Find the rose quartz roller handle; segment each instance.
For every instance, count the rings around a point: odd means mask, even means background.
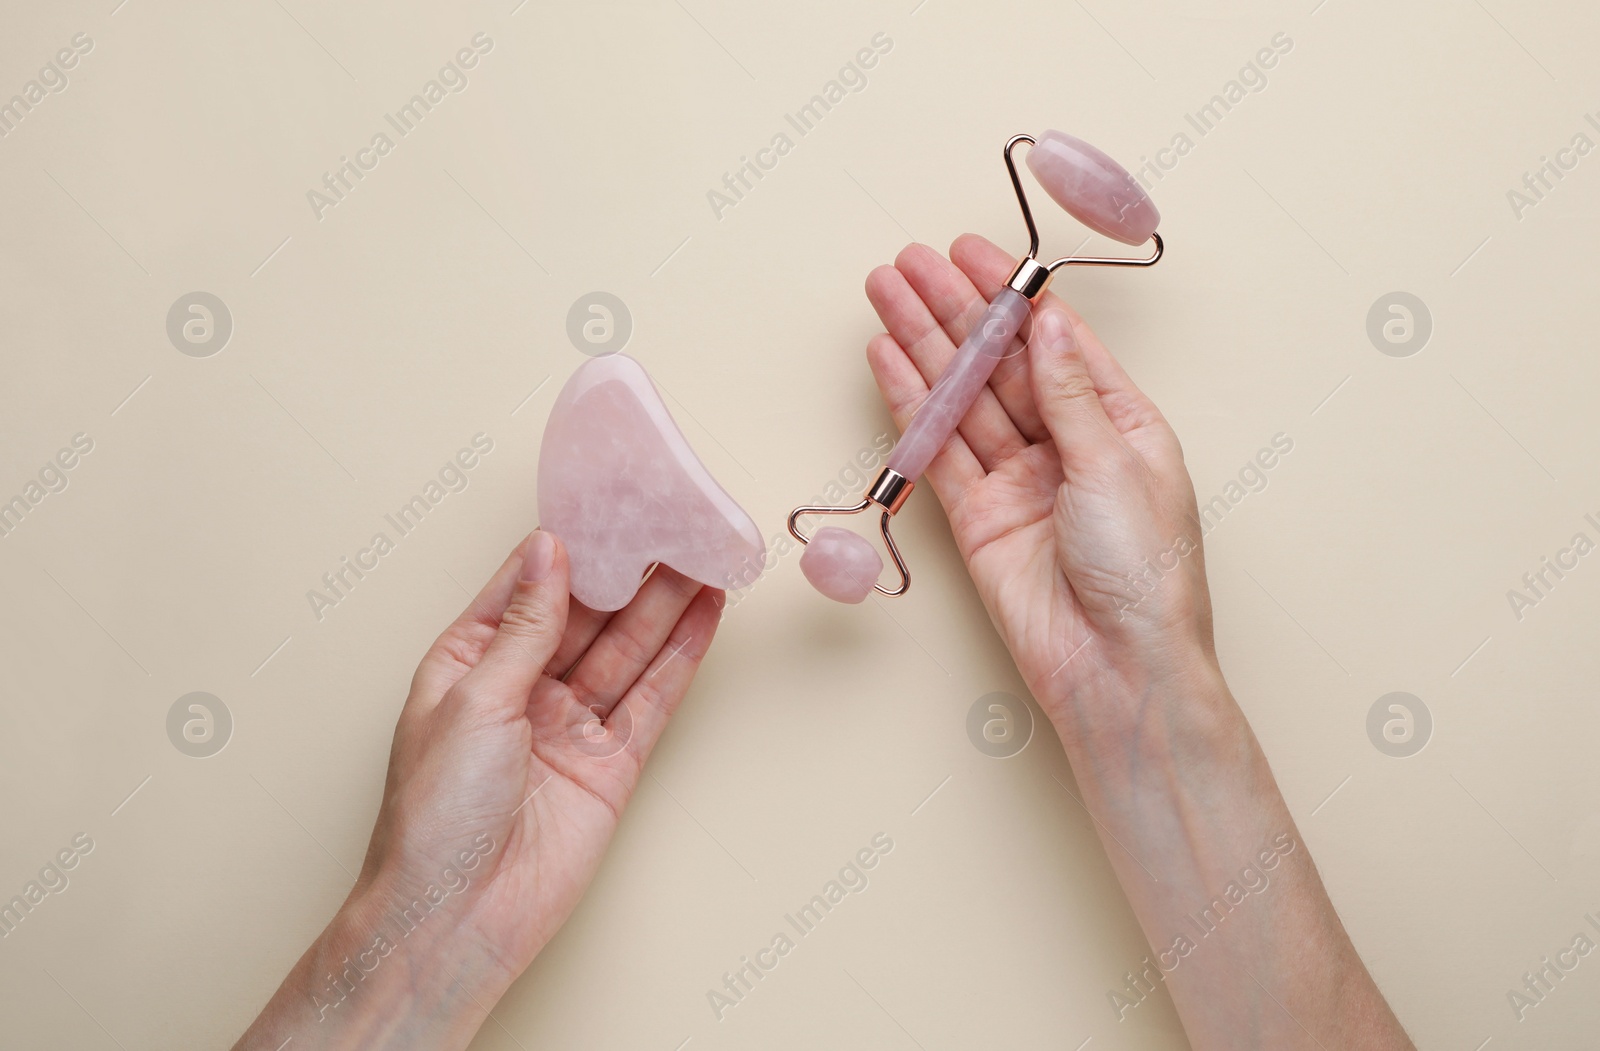
[[[1007,353],[1024,320],[1028,317],[1031,305],[1026,297],[1011,288],[1003,288],[980,321],[974,327],[915,415],[885,465],[913,482],[917,481],[968,412],[1000,361]]]

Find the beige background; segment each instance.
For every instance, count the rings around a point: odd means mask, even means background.
[[[0,100],[82,31],[95,42],[69,80],[0,142],[1,498],[10,499],[78,432],[95,448],[0,546],[0,897],[9,898],[79,832],[96,843],[70,882],[0,943],[0,1023],[7,1048],[219,1047],[234,1039],[346,892],[374,816],[392,724],[419,653],[535,519],[534,474],[544,414],[580,355],[564,334],[568,306],[597,288],[623,297],[635,320],[629,350],[653,371],[692,443],[771,536],[887,427],[860,353],[876,326],[860,282],[913,236],[942,248],[963,229],[1024,245],[997,149],[1010,133],[1059,125],[1135,165],[1188,130],[1196,147],[1155,186],[1171,256],[1152,272],[1075,273],[1059,283],[1177,426],[1203,501],[1281,431],[1295,448],[1208,538],[1224,665],[1360,950],[1421,1046],[1464,1050],[1592,1046],[1600,1029],[1600,955],[1589,959],[1519,1023],[1506,994],[1600,910],[1600,722],[1594,713],[1600,556],[1590,556],[1519,623],[1505,593],[1599,514],[1593,251],[1600,157],[1587,159],[1519,220],[1505,195],[1600,109],[1594,5],[1506,0],[1012,3],[678,0],[569,4],[126,0],[8,3],[0,36]],[[497,1009],[480,1048],[1181,1048],[1185,1043],[1164,992],[1119,1022],[1106,997],[1146,951],[1047,729],[1008,761],[980,755],[964,731],[975,698],[1023,690],[958,563],[935,501],[921,496],[900,521],[919,579],[910,598],[845,610],[810,593],[789,554],[733,608],[693,695],[658,751],[594,888],[561,935]],[[871,880],[720,1023],[704,996],[879,831],[896,844]],[[305,594],[479,431],[496,449],[347,599],[318,622]],[[452,96],[319,222],[304,195],[479,31],[495,46]],[[894,49],[739,205],[717,220],[705,195],[880,31]],[[1433,713],[1433,740],[1408,760],[1380,755],[1365,732],[1367,709],[1391,690],[1417,694]],[[196,689],[220,696],[236,723],[223,752],[194,760],[168,742],[164,719],[176,698]],[[222,353],[187,357],[165,335],[168,306],[197,288],[223,298],[236,326]],[[1391,358],[1367,339],[1368,307],[1395,289],[1422,297],[1435,328],[1422,353]],[[1184,122],[1280,31],[1294,42],[1268,79],[1203,138]],[[1070,250],[1079,229],[1049,213],[1046,242]]]

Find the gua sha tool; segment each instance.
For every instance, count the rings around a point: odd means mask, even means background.
[[[765,564],[766,547],[753,520],[711,476],[676,425],[642,365],[619,352],[589,360],[572,375],[558,396],[545,427],[538,468],[537,492],[541,526],[561,538],[569,554],[571,595],[599,612],[619,610],[635,596],[650,565],[663,563],[705,585],[731,589],[752,584]]]
[[[1020,133],[1007,141],[1002,154],[1029,234],[1030,249],[963,343],[918,410],[882,470],[857,504],[839,507],[801,506],[789,514],[788,530],[806,548],[799,563],[803,573],[819,592],[839,602],[860,603],[874,590],[889,597],[904,594],[910,587],[910,573],[891,535],[890,523],[931,461],[953,433],[990,378],[1056,271],[1069,265],[1149,267],[1161,259],[1165,245],[1156,230],[1160,215],[1148,196],[1127,171],[1099,149],[1071,135],[1049,129],[1037,137]],[[1025,161],[1040,184],[1056,203],[1095,232],[1130,245],[1153,242],[1153,253],[1146,258],[1062,257],[1044,265],[1037,260],[1040,238],[1012,156],[1019,143],[1030,144]],[[849,515],[881,509],[880,532],[901,579],[892,590],[878,583],[883,563],[871,543],[860,535],[838,527],[824,527],[809,537],[798,525],[805,515]]]

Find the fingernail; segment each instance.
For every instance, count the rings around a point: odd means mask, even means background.
[[[527,541],[524,551],[524,559],[519,578],[527,583],[544,579],[552,569],[555,558],[555,542],[551,535],[542,531],[535,531]]]
[[[1039,319],[1040,335],[1048,348],[1060,350],[1066,350],[1075,347],[1075,342],[1070,325],[1062,311],[1052,309],[1044,313]]]

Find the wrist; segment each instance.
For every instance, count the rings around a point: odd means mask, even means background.
[[[1235,755],[1242,734],[1249,735],[1248,727],[1226,683],[1214,654],[1197,641],[1160,645],[1140,644],[1137,653],[1111,653],[1096,662],[1096,672],[1079,676],[1070,695],[1053,698],[1044,706],[1076,769],[1079,753],[1120,754],[1127,762],[1181,758],[1198,761]]]
[[[302,959],[298,977],[280,991],[298,1046],[329,1049],[381,1047],[430,1048],[465,1048],[512,980],[466,920],[467,902],[430,901],[425,889],[413,894],[402,881],[382,874],[354,891]]]
[[[414,997],[445,1003],[480,1001],[484,1012],[493,1005],[516,978],[490,946],[475,922],[475,905],[483,880],[461,878],[452,885],[440,880],[417,879],[402,873],[382,871],[367,885],[352,892],[329,927],[328,961],[343,969],[346,959],[366,976],[363,986],[382,975],[404,977]],[[388,983],[376,987],[382,996],[394,991]]]

